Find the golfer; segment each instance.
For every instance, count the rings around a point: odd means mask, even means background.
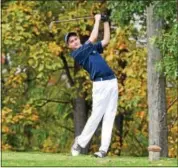
[[[76,156],[80,154],[81,148],[85,148],[91,139],[99,124],[102,119],[102,126],[101,145],[98,152],[94,153],[94,156],[102,158],[106,156],[110,144],[112,132],[113,125],[117,109],[118,91],[118,83],[113,71],[111,69],[100,54],[103,52],[103,48],[109,43],[110,37],[110,30],[109,23],[107,17],[101,17],[101,14],[95,14],[95,23],[89,39],[82,45],[78,36],[75,32],[70,32],[65,35],[65,41],[68,47],[72,50],[71,55],[74,59],[79,64],[88,72],[93,83],[92,96],[92,112],[81,134],[75,138],[75,140],[71,150],[72,155]],[[103,40],[99,41],[100,42],[95,43],[98,36],[99,26],[101,19],[104,23],[104,36]]]

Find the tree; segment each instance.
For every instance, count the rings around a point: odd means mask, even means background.
[[[6,143],[11,144],[12,149],[23,150],[29,149],[26,145],[26,137],[30,137],[34,144],[30,147],[45,151],[59,151],[59,147],[60,145],[60,150],[64,150],[67,144],[69,145],[70,140],[66,142],[67,136],[71,136],[73,126],[71,113],[72,109],[71,97],[71,88],[68,88],[68,81],[62,78],[65,68],[61,59],[59,56],[62,52],[62,46],[57,43],[55,38],[50,34],[48,26],[53,17],[57,15],[56,11],[61,13],[61,5],[58,1],[53,1],[54,7],[48,8],[50,3],[51,2],[33,1],[6,1],[3,5],[2,32],[3,46],[2,50],[6,58],[11,59],[11,64],[3,64],[3,73],[2,77],[4,81],[3,86],[3,95],[2,110],[6,118],[11,118],[11,123],[6,119],[4,120],[3,127],[5,128],[3,134],[3,143],[6,144]],[[10,109],[8,114],[6,117],[6,109]],[[59,36],[63,41],[63,35]],[[53,145],[58,147],[52,148]],[[7,132],[8,129],[12,131]]]
[[[135,19],[135,14],[139,16],[139,21],[142,26],[140,33],[134,28],[132,31],[131,35],[139,44],[139,37],[146,37],[146,12],[145,14],[146,7],[152,4],[156,4],[156,7],[154,9],[154,19],[162,20],[162,26],[159,30],[159,36],[154,36],[151,40],[155,47],[157,47],[157,50],[160,50],[160,54],[162,55],[161,59],[160,59],[154,63],[155,71],[157,73],[159,73],[166,77],[167,83],[167,88],[169,83],[172,87],[166,90],[167,93],[170,97],[170,90],[176,92],[176,71],[178,55],[177,52],[177,43],[176,36],[177,38],[176,5],[176,1],[158,1],[156,2],[151,0],[147,1],[138,1],[131,0],[127,1],[113,2],[108,2],[108,6],[111,11],[111,17],[115,24],[123,27],[127,26],[127,25],[135,23],[136,17]],[[159,119],[160,123],[163,124],[161,127],[165,127],[166,122],[165,120],[168,113],[169,122],[174,123],[174,117],[170,117],[171,113],[175,115],[174,111],[170,108],[165,109],[166,105],[167,104],[162,104],[163,109],[164,107],[164,112],[162,116],[160,114]],[[172,139],[174,137],[174,133],[172,131],[172,127],[176,128],[176,125],[169,124],[169,131],[173,133],[169,134],[169,139]],[[176,107],[175,98],[170,102],[167,95],[167,101],[170,105],[168,107]],[[167,145],[162,144],[162,148],[163,147],[161,155],[166,156],[168,152],[163,152],[167,150]],[[165,136],[167,127],[165,130],[162,130],[162,136],[164,133],[165,141],[167,143],[167,139]],[[165,92],[165,88],[166,86],[164,81],[164,86],[162,87],[163,91],[162,93],[166,93]],[[169,149],[169,153],[172,153],[173,149]],[[173,144],[170,140],[169,140],[169,144]],[[175,97],[173,93],[171,97]],[[166,102],[164,99],[164,103]],[[165,95],[164,98],[165,99]]]
[[[69,51],[64,42],[64,35],[70,31],[77,31],[84,42],[93,28],[93,20],[83,20],[62,24],[54,24],[51,31],[49,31],[49,25],[52,20],[72,19],[74,17],[86,16],[99,12],[107,11],[111,16],[111,39],[110,43],[104,51],[103,56],[114,71],[117,76],[119,85],[119,105],[109,155],[118,155],[123,154],[140,156],[147,155],[148,137],[148,123],[147,116],[148,112],[147,99],[147,88],[146,63],[147,53],[145,42],[141,40],[146,34],[146,16],[144,12],[146,6],[154,1],[137,1],[133,0],[125,1],[98,1],[94,4],[93,1],[62,1],[55,0],[51,1],[22,1],[4,0],[2,4],[2,54],[1,58],[2,70],[2,149],[25,150],[37,150],[45,152],[68,152],[72,144],[74,135],[78,135],[82,130],[87,118],[90,114],[92,101],[91,94],[92,83],[86,71],[80,69],[69,55]],[[164,20],[163,28],[159,37],[152,38],[155,47],[159,47],[163,57],[161,62],[156,63],[158,72],[163,71],[171,87],[166,88],[168,108],[166,114],[168,118],[169,134],[169,156],[175,158],[177,149],[175,146],[177,139],[175,133],[177,129],[176,125],[177,121],[176,106],[176,91],[174,87],[175,81],[175,71],[177,56],[177,24],[175,21],[175,1],[159,1],[155,10],[155,15]],[[92,153],[98,150],[98,145],[100,141],[99,127],[98,130],[89,149]],[[134,26],[135,13],[140,16],[139,22],[141,21],[143,27],[139,33]],[[99,40],[102,38],[102,30],[103,26],[101,26]]]
[[[152,44],[151,45],[150,39],[154,36],[159,36],[159,32],[157,32],[161,29],[162,25],[162,20],[156,20],[153,16],[154,9],[154,5],[150,5],[147,9],[147,26],[148,46],[148,57],[147,70],[148,76],[147,80],[148,84],[148,102],[149,124],[149,145],[157,145],[161,147],[161,156],[166,157],[168,156],[168,136],[167,119],[167,115],[164,115],[167,113],[166,108],[166,95],[165,86],[166,86],[164,73],[158,72],[157,72],[155,68],[155,64],[156,62],[161,60],[162,57],[159,49]],[[148,157],[152,157],[156,160],[160,158],[154,153],[154,156],[150,156]]]
[[[40,131],[36,131],[37,135],[41,131],[44,136],[44,145],[39,144],[42,146],[48,151],[55,141],[53,137],[55,131],[53,127],[55,123],[63,129],[65,129],[70,132],[74,123],[74,129],[75,135],[79,134],[83,128],[86,121],[87,112],[85,96],[81,88],[81,80],[85,80],[85,76],[80,74],[78,67],[74,65],[74,61],[69,57],[69,53],[64,42],[64,35],[71,30],[76,31],[82,36],[88,35],[92,23],[84,20],[78,22],[74,22],[70,24],[66,24],[66,29],[64,29],[62,25],[54,25],[51,32],[48,27],[51,21],[54,20],[66,18],[77,17],[79,11],[82,16],[88,14],[87,8],[91,10],[92,3],[83,2],[73,2],[69,4],[61,1],[38,1],[34,2],[14,1],[4,1],[3,5],[3,52],[6,58],[9,53],[12,61],[13,62],[12,67],[9,67],[9,72],[5,71],[3,75],[4,84],[3,86],[5,89],[3,93],[6,98],[3,102],[3,107],[6,107],[13,99],[14,103],[12,108],[18,110],[10,110],[13,116],[19,119],[19,117],[16,117],[17,113],[24,109],[24,103],[37,109],[38,115],[40,119]],[[65,121],[69,123],[69,127],[66,127],[60,122],[65,123]],[[64,118],[64,122],[58,115],[59,112]],[[23,120],[19,125],[25,125],[26,121]],[[49,129],[46,124],[50,125],[50,129],[54,130],[49,133]],[[67,78],[61,79],[65,72]],[[35,133],[35,129],[33,127],[29,130]],[[76,118],[72,124],[70,120]],[[18,106],[14,101],[18,101]],[[64,108],[62,104],[67,104]],[[52,113],[49,112],[50,106]],[[7,92],[8,88],[12,89]],[[66,137],[68,133],[62,137]],[[3,111],[6,113],[7,109]],[[16,133],[18,137],[18,130]],[[52,122],[53,119],[56,122]],[[84,10],[83,5],[86,9]]]

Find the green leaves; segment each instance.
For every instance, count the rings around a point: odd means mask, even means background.
[[[7,69],[7,73],[3,74],[2,78],[4,82],[3,85],[3,107],[14,109],[8,117],[4,117],[4,125],[5,135],[13,133],[9,131],[13,128],[15,131],[17,139],[17,144],[20,144],[22,148],[25,148],[21,142],[26,141],[21,138],[26,136],[23,131],[27,125],[31,125],[34,130],[38,122],[38,115],[43,111],[39,107],[38,111],[34,111],[36,105],[39,105],[47,111],[48,103],[46,105],[44,101],[39,102],[34,100],[45,98],[47,94],[51,99],[58,96],[58,99],[63,99],[60,97],[65,97],[65,94],[58,93],[60,87],[66,88],[66,83],[59,80],[63,71],[63,65],[59,56],[63,49],[61,44],[63,40],[62,34],[61,36],[60,43],[56,41],[57,38],[52,36],[49,32],[48,28],[48,24],[51,20],[52,15],[57,14],[52,9],[55,8],[56,12],[58,12],[56,6],[51,7],[51,14],[49,14],[47,18],[45,12],[48,12],[48,10],[44,12],[41,5],[45,3],[39,1],[14,1],[11,3],[7,3],[5,8],[3,8],[2,27],[2,36],[3,40],[2,45],[5,59],[9,55],[12,63],[11,66],[7,65],[2,67]],[[49,80],[51,76],[55,79],[57,87],[53,85],[50,85]],[[46,116],[41,115],[42,117],[41,129],[44,129],[42,123]],[[52,111],[56,112],[56,106],[53,105]],[[9,121],[14,122],[13,125],[8,125]],[[28,111],[26,105],[30,105],[29,109]],[[7,138],[7,139],[8,143],[12,140]],[[57,0],[56,2],[59,8],[59,3]],[[19,71],[16,75],[17,70],[17,66]],[[51,109],[51,105],[49,102],[49,106]],[[56,117],[56,121],[60,119]],[[53,89],[49,90],[50,86]]]
[[[145,11],[147,6],[152,3],[155,5],[154,11],[154,15],[155,19],[161,19],[163,22],[163,29],[164,31],[159,30],[160,34],[160,37],[155,37],[149,40],[151,40],[152,44],[157,44],[158,48],[160,48],[162,54],[164,58],[163,59],[159,64],[159,68],[157,69],[164,71],[165,74],[168,79],[176,80],[176,76],[175,73],[177,68],[176,63],[178,58],[177,47],[178,36],[177,32],[176,13],[176,1],[151,1],[153,0],[145,1],[140,0],[138,1],[127,1],[111,2],[107,2],[108,6],[108,8],[112,10],[111,15],[112,20],[117,24],[124,26],[127,26],[131,20],[134,20],[134,15],[132,14],[138,14],[144,18],[145,18],[144,10]],[[143,24],[145,24],[144,21]]]
[[[145,1],[120,1],[116,2],[108,1],[107,4],[108,4],[108,8],[112,10],[111,15],[111,19],[117,24],[121,26],[124,26],[129,24],[131,20],[135,20],[134,18],[134,14],[136,14],[143,15],[145,8]]]
[[[86,102],[90,107],[92,98],[92,84],[86,71],[81,70],[74,76],[75,67],[64,42],[64,36],[67,32],[75,30],[82,36],[90,34],[94,21],[92,20],[80,20],[80,21],[62,24],[55,24],[51,33],[48,28],[49,24],[52,20],[59,20],[82,16],[88,16],[93,12],[111,9],[111,22],[119,26],[112,34],[110,43],[105,50],[103,55],[110,66],[114,71],[117,76],[119,84],[119,112],[124,113],[124,139],[123,146],[117,144],[118,138],[114,133],[113,151],[117,151],[117,146],[128,153],[135,154],[144,154],[147,137],[147,121],[146,117],[147,111],[147,90],[146,81],[147,77],[146,70],[146,48],[137,47],[135,42],[128,39],[132,34],[136,39],[139,34],[133,31],[133,25],[129,24],[130,20],[134,20],[133,13],[142,15],[145,8],[151,1],[137,1],[133,0],[123,1],[109,1],[100,3],[89,1],[79,2],[75,1],[67,2],[54,1],[14,1],[6,4],[2,11],[2,49],[6,57],[9,53],[12,63],[11,67],[7,65],[2,67],[8,69],[6,73],[2,76],[4,83],[2,93],[3,100],[2,104],[3,108],[3,134],[3,138],[9,134],[18,136],[16,143],[21,145],[25,149],[25,141],[26,135],[24,132],[26,125],[30,125],[30,130],[34,136],[30,139],[32,143],[33,149],[43,150],[45,152],[67,151],[70,147],[73,128],[73,100],[78,94],[86,94]],[[153,42],[160,46],[164,56],[162,61],[159,65],[167,76],[173,76],[176,65],[177,53],[176,49],[177,39],[177,24],[173,21],[171,7],[174,8],[173,3],[168,7],[169,3],[164,3],[159,9],[163,9],[164,18],[170,23],[167,23],[160,39],[155,38]],[[73,87],[69,84],[64,60],[68,63],[68,71],[75,82]],[[12,141],[9,137],[2,141],[6,144]],[[19,64],[22,70],[16,75],[15,73]],[[143,15],[141,20],[145,21],[145,16]],[[61,59],[62,53],[65,59]],[[134,134],[128,134],[128,132],[134,132]],[[166,7],[169,11],[165,11]],[[124,28],[120,28],[122,24]],[[174,107],[172,111],[176,111]]]
[[[177,67],[178,52],[177,47],[178,42],[177,44],[178,35],[177,30],[178,24],[176,23],[174,23],[170,29],[163,31],[163,32],[160,37],[156,38],[156,42],[155,43],[160,49],[163,54],[163,58],[161,62],[157,63],[157,69],[160,71],[164,72],[168,80],[175,80],[176,78],[176,74],[175,74]]]

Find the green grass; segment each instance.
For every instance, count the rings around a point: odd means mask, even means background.
[[[75,157],[70,156],[70,154],[54,154],[44,153],[28,152],[30,153],[24,152],[2,152],[2,161],[1,166],[8,166],[6,167],[13,166],[47,166],[45,167],[54,166],[140,166],[161,166],[159,167],[168,166],[177,166],[177,162],[176,158],[161,158],[159,161],[149,162],[147,157],[128,157],[124,156],[118,157],[119,156],[100,158],[96,158],[90,155],[83,155]]]

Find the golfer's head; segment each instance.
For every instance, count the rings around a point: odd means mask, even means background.
[[[70,49],[74,50],[80,47],[81,45],[80,39],[79,38],[77,34],[78,33],[72,32],[70,32],[66,34],[65,37],[65,41],[67,45]]]

